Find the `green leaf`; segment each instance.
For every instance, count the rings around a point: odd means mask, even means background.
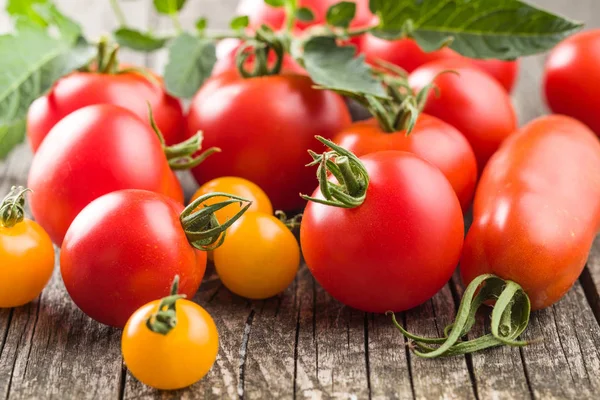
[[[372,32],[381,38],[393,39],[409,33],[425,51],[437,50],[442,44],[449,44],[451,48],[468,57],[483,58],[513,59],[546,51],[568,36],[580,29],[582,24],[555,15],[517,0],[370,0],[371,11],[379,17],[380,25]]]
[[[48,4],[48,0],[8,0],[6,6],[6,10],[8,14],[14,17],[24,17],[28,19],[37,25],[44,26],[44,28],[47,24],[44,18],[37,13],[34,9],[34,4]]]
[[[348,28],[350,24],[354,18],[356,13],[356,3],[352,2],[344,1],[331,6],[327,11],[326,20],[328,24],[337,27]]]
[[[41,27],[32,21],[23,19],[18,21],[15,34],[0,36],[0,53],[4,55],[0,59],[0,123],[0,158],[4,157],[14,145],[23,139],[25,131],[25,117],[30,104],[37,98],[46,92],[56,80],[68,73],[89,63],[95,53],[95,49],[81,38],[75,42],[52,37]]]
[[[242,30],[249,26],[249,17],[247,16],[236,16],[231,20],[230,25],[231,29],[236,30]]]
[[[264,0],[266,4],[267,4],[272,7],[274,7],[276,8],[285,6],[287,0]]]
[[[126,28],[121,28],[114,32],[113,31],[113,36],[119,45],[139,51],[150,52],[163,48],[169,39],[166,38],[154,37],[151,33],[142,32],[137,30]]]
[[[166,67],[164,77],[167,90],[172,94],[179,97],[187,98],[191,98],[210,75],[213,67],[216,61],[216,56],[215,43],[209,39],[193,36],[187,33],[182,33],[170,43],[169,50],[169,60]]]
[[[196,21],[195,26],[197,31],[202,33],[206,29],[208,21],[207,20],[205,17],[201,17]]]
[[[154,8],[155,6],[156,11],[162,14],[174,14],[181,10],[185,4],[187,0],[153,0]]]
[[[378,97],[386,97],[386,93],[381,83],[372,76],[371,69],[364,61],[364,55],[355,58],[356,50],[354,46],[338,46],[334,37],[321,36],[312,38],[305,44],[303,58],[304,64],[310,76],[316,84],[324,88],[347,94],[357,93],[357,92]]]
[[[301,7],[296,10],[296,12],[295,16],[298,20],[306,22],[310,22],[314,20],[315,16],[313,12],[310,8],[305,7]]]

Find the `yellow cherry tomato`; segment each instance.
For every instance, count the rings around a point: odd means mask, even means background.
[[[252,299],[263,299],[271,297],[285,290],[294,279],[300,263],[300,250],[296,239],[283,222],[271,215],[258,212],[247,212],[228,229],[224,243],[214,251],[214,262],[216,270],[221,280],[226,287],[237,295]]]
[[[55,258],[54,250],[51,240],[46,232],[34,221],[24,218],[24,195],[26,191],[23,187],[13,189],[0,205],[0,308],[18,307],[30,302],[38,297],[50,279],[53,271]]]
[[[236,177],[221,177],[212,180],[202,185],[194,195],[192,201],[207,193],[221,192],[230,194],[245,198],[253,202],[248,211],[253,211],[262,212],[268,214],[273,214],[272,204],[264,191],[257,185],[252,182],[242,178]],[[221,224],[240,211],[241,205],[236,203],[215,212],[216,217]],[[220,197],[215,197],[203,204],[207,205],[211,205],[228,199]]]
[[[124,329],[122,337],[122,352],[125,364],[135,378],[147,385],[162,390],[172,390],[179,389],[192,385],[204,377],[214,364],[218,353],[218,332],[215,324],[208,312],[195,303],[172,295],[161,300],[157,300],[144,305],[131,316]],[[155,330],[148,326],[148,320]],[[176,294],[176,283],[174,285]]]

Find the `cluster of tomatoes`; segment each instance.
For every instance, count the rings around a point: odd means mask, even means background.
[[[598,80],[582,81],[600,75],[591,57],[600,58],[600,31],[578,34],[555,49],[546,68],[546,92],[550,106],[589,125],[561,115],[541,118],[519,130],[509,93],[515,82],[518,62],[470,60],[447,49],[425,54],[411,39],[384,41],[368,35],[352,40],[373,64],[381,58],[409,72],[408,85],[417,92],[433,82],[437,88],[429,97],[410,135],[403,129],[388,133],[376,119],[353,123],[343,98],[333,92],[315,89],[309,76],[291,59],[285,60],[282,74],[242,79],[232,57],[240,43],[224,42],[213,75],[197,93],[186,115],[179,100],[166,93],[160,77],[144,70],[112,64],[116,57],[98,58],[92,71],[76,72],[56,82],[50,92],[33,103],[28,114],[28,138],[35,154],[28,179],[29,203],[36,222],[24,218],[26,188],[15,188],[5,199],[0,208],[0,250],[8,272],[0,282],[0,307],[16,307],[36,298],[50,279],[54,263],[53,242],[60,247],[61,275],[70,297],[87,315],[104,324],[123,328],[123,355],[128,368],[141,382],[165,390],[191,385],[209,371],[218,354],[218,333],[207,311],[190,301],[198,290],[210,257],[222,282],[232,292],[251,299],[265,299],[284,291],[294,279],[300,262],[300,248],[290,229],[298,220],[275,216],[274,210],[297,211],[305,208],[300,231],[301,247],[309,269],[324,288],[342,303],[368,312],[404,311],[427,301],[447,283],[460,260],[465,283],[486,272],[519,283],[531,299],[534,309],[548,306],[562,297],[580,274],[600,222],[600,143],[589,128],[600,134],[593,86]],[[257,0],[242,1],[241,12],[250,15],[252,24],[268,23],[280,28],[284,16]],[[201,186],[187,207],[175,170],[190,169]],[[300,1],[314,10],[318,25],[332,1]],[[471,207],[476,190],[473,224],[465,241],[463,213]],[[358,1],[356,25],[371,22],[366,1]],[[321,154],[306,151],[316,146],[315,136],[327,147]],[[304,165],[316,166],[319,186],[315,191],[315,170]],[[296,30],[308,27],[300,21]]]

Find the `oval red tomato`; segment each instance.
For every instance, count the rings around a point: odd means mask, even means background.
[[[61,249],[61,272],[67,291],[78,307],[90,317],[104,324],[123,328],[129,318],[138,308],[155,299],[167,296],[170,292],[171,282],[176,275],[180,276],[179,292],[190,298],[194,296],[202,280],[206,265],[206,253],[191,246],[179,218],[184,206],[163,195],[141,190],[125,190],[111,193],[97,199],[84,208],[74,221],[68,231]]]
[[[437,94],[432,92],[427,100],[424,111],[454,126],[467,138],[475,153],[480,171],[505,139],[517,129],[517,117],[509,96],[499,83],[476,67],[472,66],[469,61],[457,59],[445,59],[426,64],[415,70],[409,77],[409,84],[415,90],[420,90],[435,79],[435,84],[439,89]],[[452,69],[457,73],[448,73],[438,74]]]
[[[551,52],[546,63],[544,80],[546,100],[553,112],[567,115],[576,118],[589,126],[596,134],[600,136],[600,115],[597,110],[600,103],[600,71],[598,67],[600,63],[600,28],[576,34],[572,36],[554,48]]]
[[[287,74],[246,79],[241,78],[236,71],[229,71],[208,80],[193,99],[187,121],[188,136],[203,130],[205,147],[217,146],[222,149],[222,153],[207,160],[192,170],[197,182],[202,183],[221,176],[236,176],[250,180],[262,188],[271,200],[275,209],[290,210],[302,208],[305,202],[298,196],[298,192],[309,192],[314,186],[314,173],[303,166],[312,160],[307,153],[316,135],[331,137],[351,123],[350,115],[342,98],[331,92],[314,89],[312,81],[306,76]]]
[[[456,267],[462,246],[464,231],[463,217],[458,199],[444,175],[433,165],[410,153],[394,151],[385,151],[363,156],[361,160],[370,178],[364,202],[355,208],[341,208],[310,201],[303,215],[300,237],[306,264],[323,288],[342,303],[366,312],[403,311],[427,301],[446,284]],[[321,200],[325,198],[318,188],[312,196]]]
[[[508,139],[490,161],[478,185],[473,212],[473,222],[466,239],[460,266],[463,279],[467,284],[477,276],[490,273],[519,284],[530,298],[533,310],[550,306],[561,298],[575,282],[583,269],[600,224],[600,144],[592,132],[580,122],[566,116],[546,116],[531,122]]]
[[[148,110],[147,101],[151,105],[156,123],[163,134],[168,145],[172,145],[182,141],[184,129],[184,117],[182,107],[179,100],[167,94],[157,78],[158,84],[152,82],[145,77],[137,73],[106,74],[82,72],[75,72],[57,81],[49,92],[35,101],[30,107],[27,118],[27,134],[29,142],[34,152],[38,149],[41,143],[56,123],[69,114],[88,105],[101,104],[112,104],[121,106],[131,111],[147,122]]]
[[[438,167],[450,182],[464,210],[469,209],[477,180],[477,163],[473,151],[468,142],[460,132],[450,125],[434,117],[425,114],[421,114],[411,133],[407,135],[405,131],[390,133],[382,131],[376,120],[372,119],[355,123],[334,137],[333,142],[345,148],[360,157],[364,155],[380,151],[392,150],[405,151],[415,154]]]
[[[114,105],[103,104],[85,107],[65,117],[53,128],[34,157],[29,174],[28,187],[35,192],[30,201],[31,211],[37,222],[48,232],[54,243],[61,244],[68,227],[80,211],[93,200],[109,192],[128,188],[144,189],[168,195],[181,201],[181,188],[169,166],[160,141],[149,125],[128,110]]]

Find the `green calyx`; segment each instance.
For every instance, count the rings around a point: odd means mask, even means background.
[[[161,299],[157,312],[152,314],[146,321],[146,325],[151,331],[162,335],[166,335],[175,328],[177,323],[176,306],[177,300],[185,298],[185,295],[178,294],[179,280],[179,276],[175,276],[172,285],[170,295]]]
[[[502,279],[492,274],[486,274],[477,277],[468,285],[464,293],[454,322],[444,329],[444,337],[434,338],[421,337],[410,333],[401,326],[392,312],[386,313],[392,315],[392,320],[395,325],[406,338],[410,340],[410,347],[416,355],[425,358],[433,358],[466,354],[497,346],[506,345],[519,347],[533,343],[517,339],[528,326],[530,314],[530,300],[521,287],[515,282]],[[476,321],[476,312],[487,301],[495,301],[491,317],[491,333],[472,339],[462,340],[471,330]],[[437,348],[429,345],[439,345]]]
[[[238,50],[236,56],[236,65],[241,77],[248,78],[263,76],[277,75],[281,72],[284,57],[290,46],[290,38],[288,32],[275,32],[267,26],[263,24],[256,32],[253,37],[247,38],[245,42]],[[271,64],[268,59],[271,54],[275,54],[275,62]],[[253,62],[253,66],[248,68],[246,64],[249,60]]]
[[[277,217],[289,230],[293,232],[300,227],[301,222],[302,220],[303,214],[298,214],[290,218],[289,219],[287,215],[284,211],[278,210],[276,211],[275,212],[275,217]]]
[[[318,165],[317,174],[321,192],[325,199],[319,199],[300,194],[303,199],[327,205],[344,208],[354,208],[359,206],[365,201],[369,180],[368,172],[360,160],[351,152],[320,136],[316,136],[316,139],[333,150],[318,154],[310,150],[309,153],[312,157],[314,161],[306,166]],[[338,183],[334,183],[329,180],[329,172],[336,178]]]
[[[175,145],[167,146],[162,133],[155,122],[151,105],[147,103],[150,125],[157,136],[162,146],[169,165],[172,170],[185,170],[193,168],[199,165],[211,155],[215,153],[221,152],[221,148],[213,147],[208,149],[196,156],[194,155],[202,148],[203,135],[200,130],[197,134],[184,141]]]
[[[25,193],[32,190],[19,186],[13,186],[9,194],[5,197],[0,205],[0,225],[6,228],[11,228],[23,221],[25,214]]]
[[[217,248],[224,242],[226,235],[226,230],[242,216],[248,209],[251,206],[252,202],[241,197],[219,192],[204,195],[195,200],[185,208],[180,217],[181,223],[190,244],[196,248],[205,251],[211,251]],[[216,217],[215,212],[228,206],[236,203],[243,205],[239,211],[231,218],[221,224]],[[216,197],[228,199],[210,205],[203,205],[208,200]]]

